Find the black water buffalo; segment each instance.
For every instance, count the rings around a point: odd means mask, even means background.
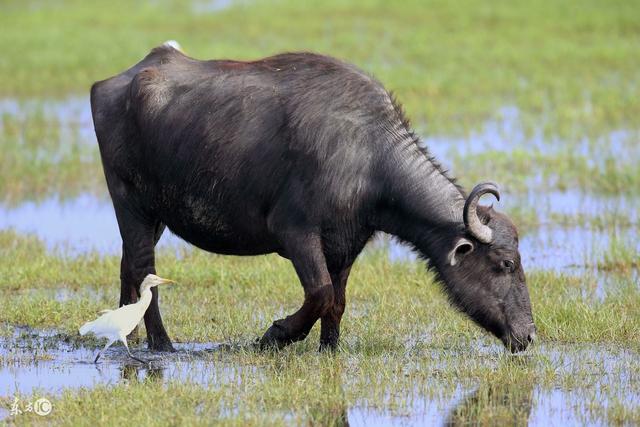
[[[526,279],[520,261],[516,228],[506,216],[477,203],[485,192],[500,197],[495,184],[478,184],[468,197],[419,144],[401,110],[379,82],[353,66],[333,58],[310,53],[289,53],[249,62],[225,60],[201,61],[188,57],[169,43],[152,50],[142,61],[120,74],[91,86],[91,107],[105,175],[123,240],[120,305],[137,301],[137,286],[146,274],[155,272],[154,248],[165,227],[200,249],[221,254],[256,255],[275,252],[291,260],[304,289],[304,303],[296,313],[274,322],[261,339],[261,346],[282,346],[305,338],[317,320],[321,319],[321,347],[334,348],[338,343],[340,321],[345,308],[345,289],[351,266],[367,242],[380,230],[411,244],[435,269],[453,303],[513,351],[522,351],[535,336]],[[150,349],[171,351],[172,345],[161,320],[156,288],[145,319]]]

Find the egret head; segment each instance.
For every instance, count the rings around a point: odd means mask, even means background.
[[[175,283],[173,280],[165,279],[153,274],[148,274],[144,279],[140,286],[140,293],[142,294],[143,292],[161,284],[170,283]]]

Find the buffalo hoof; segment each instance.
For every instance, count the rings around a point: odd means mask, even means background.
[[[269,329],[268,329],[260,340],[259,345],[260,350],[272,349],[280,349],[287,345],[291,343],[292,341],[285,329],[275,321]]]
[[[318,351],[321,352],[333,352],[337,351],[338,347],[338,340],[336,339],[337,340],[326,341],[322,341],[321,339],[320,345]]]
[[[159,352],[176,352],[169,338],[167,337],[148,337],[148,346],[149,350]]]

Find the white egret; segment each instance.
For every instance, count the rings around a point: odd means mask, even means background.
[[[115,342],[119,340],[124,344],[128,354],[132,359],[145,363],[147,362],[133,356],[129,349],[126,337],[139,324],[150,304],[152,299],[152,295],[151,288],[163,283],[175,283],[174,281],[162,278],[152,274],[148,274],[144,279],[140,286],[140,299],[135,303],[123,306],[115,310],[103,310],[99,313],[104,313],[95,320],[85,323],[79,330],[80,335],[84,335],[92,331],[98,338],[107,338],[108,341],[104,348],[99,352],[94,361],[95,364],[103,353]]]

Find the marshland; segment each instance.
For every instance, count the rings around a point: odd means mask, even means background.
[[[640,3],[636,1],[593,2],[429,2],[328,1],[313,5],[292,1],[210,1],[88,2],[9,1],[0,6],[0,222],[0,421],[11,424],[93,425],[97,424],[354,425],[496,424],[521,425],[632,425],[640,423],[640,192]],[[352,270],[338,351],[318,353],[319,325],[307,339],[278,351],[258,351],[253,344],[273,321],[299,308],[303,293],[291,262],[276,256],[236,257],[207,254],[165,231],[157,251],[157,274],[179,282],[162,290],[161,308],[166,329],[177,346],[174,354],[148,352],[143,324],[131,351],[151,362],[145,365],[129,361],[122,345],[113,345],[99,365],[91,363],[103,342],[78,335],[77,328],[103,308],[115,308],[119,302],[121,240],[103,174],[87,96],[91,83],[124,70],[166,39],[177,39],[189,55],[199,58],[253,59],[284,51],[316,51],[347,60],[377,77],[400,101],[423,143],[468,190],[483,179],[499,183],[503,198],[494,207],[510,215],[520,232],[520,246],[538,338],[525,352],[512,355],[497,341],[452,307],[434,276],[410,248],[382,234],[369,243]],[[54,405],[45,417],[28,410],[28,404],[44,396]]]

